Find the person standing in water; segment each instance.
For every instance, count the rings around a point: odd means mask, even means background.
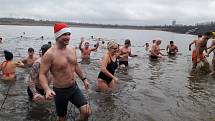
[[[167,45],[166,50],[169,56],[170,55],[171,56],[172,54],[173,56],[177,54],[178,50],[178,47],[174,44],[173,40],[172,42],[171,40],[169,45]]]
[[[148,51],[149,49],[149,43],[145,43],[145,45],[143,47],[145,46],[145,50]]]
[[[89,104],[84,96],[82,92],[79,88],[75,80],[75,72],[83,82],[85,89],[89,89],[89,84],[88,80],[83,74],[81,70],[77,61],[77,57],[75,48],[67,45],[69,45],[69,44],[71,32],[68,25],[64,23],[55,23],[54,27],[54,31],[56,42],[44,55],[41,63],[39,75],[40,83],[43,88],[45,91],[46,95],[46,99],[51,100],[54,96],[55,107],[56,105],[56,110],[58,118],[59,121],[65,121],[66,119],[68,103],[69,101],[75,105],[79,110],[80,111],[80,115],[79,120],[83,121],[87,120],[91,113],[91,109]],[[50,71],[53,76],[52,80],[53,84],[53,90],[49,88],[47,78],[46,76],[49,72]]]
[[[38,58],[38,56],[34,54],[34,49],[32,48],[28,48],[28,57],[27,57],[21,61],[24,63],[25,67],[31,67],[33,65],[34,61],[36,61]]]
[[[13,61],[13,55],[12,53],[8,51],[4,51],[4,53],[6,61],[3,61],[0,66],[0,70],[2,71],[2,75],[1,79],[6,80],[15,80],[16,76],[16,67],[22,67],[25,65],[20,61]]]
[[[28,86],[27,91],[28,94],[30,99],[36,101],[40,100],[44,100],[45,91],[43,89],[39,82],[39,72],[41,61],[43,57],[43,56],[47,50],[52,46],[48,44],[46,44],[42,46],[40,50],[41,52],[41,57],[36,60],[32,66],[30,72],[30,78],[28,82]],[[48,83],[52,82],[51,81],[51,75],[49,72],[47,76],[48,80]]]
[[[198,35],[198,39],[193,40],[189,45],[189,51],[191,51],[191,47],[194,43],[196,47],[196,41],[202,38],[202,35]]]
[[[111,42],[108,42],[107,47],[108,51],[107,52],[103,57],[101,61],[100,70],[100,72],[98,76],[98,81],[97,85],[100,90],[103,91],[108,91],[110,89],[114,89],[116,86],[118,79],[118,78],[114,76],[115,70],[116,70],[118,66],[117,57],[117,53],[119,48],[118,44],[113,41],[109,41]]]
[[[150,50],[150,54],[149,55],[150,59],[157,59],[161,57],[160,55],[165,56],[165,55],[160,52],[161,49],[160,48],[161,40],[157,40],[156,39],[155,44],[153,44]]]
[[[133,55],[131,52],[131,47],[130,49],[131,43],[129,39],[126,39],[124,43],[124,46],[120,48],[119,53],[119,66],[122,67],[128,67],[128,59],[129,55],[131,57],[135,57],[138,55]]]
[[[99,41],[97,41],[97,43],[95,47],[93,48],[88,47],[90,46],[89,42],[85,42],[84,44],[84,48],[81,47],[83,42],[85,41],[83,40],[85,39],[81,38],[81,43],[79,44],[79,48],[81,52],[81,56],[82,60],[89,60],[90,59],[90,55],[92,51],[96,51],[99,46]]]
[[[204,50],[207,54],[207,45],[208,39],[210,39],[212,35],[212,33],[210,32],[206,32],[200,39],[196,40],[195,40],[189,45],[195,44],[196,47],[195,48],[192,53],[192,59],[193,65],[193,69],[195,69],[198,63],[202,61],[204,63],[205,67],[209,69],[209,64],[206,58],[205,57],[204,52],[203,54]]]

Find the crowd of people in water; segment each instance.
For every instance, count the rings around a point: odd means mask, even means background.
[[[12,81],[16,80],[16,67],[26,68],[30,68],[27,92],[29,99],[33,101],[50,100],[54,99],[56,110],[57,115],[59,121],[65,121],[67,113],[68,102],[70,102],[78,108],[80,112],[79,120],[83,121],[88,119],[92,112],[89,104],[86,98],[81,91],[76,83],[75,78],[77,76],[81,79],[85,87],[85,89],[89,89],[90,86],[88,78],[83,73],[78,63],[77,58],[76,49],[80,49],[82,62],[89,62],[91,52],[96,51],[100,47],[107,49],[100,61],[100,71],[97,78],[97,88],[103,92],[106,92],[112,90],[116,87],[119,80],[115,75],[115,70],[119,67],[127,70],[129,57],[134,57],[139,56],[131,53],[131,41],[128,39],[125,40],[123,46],[121,46],[116,42],[111,40],[106,43],[100,38],[97,39],[97,43],[92,47],[90,47],[90,43],[84,40],[83,36],[79,45],[77,48],[72,46],[68,46],[70,39],[71,31],[68,25],[64,23],[56,23],[54,26],[54,33],[56,42],[52,45],[51,41],[41,46],[39,54],[35,54],[34,49],[29,47],[28,52],[28,57],[20,60],[13,60],[13,53],[9,51],[4,50],[5,61],[1,62],[0,69],[2,71],[1,80]],[[206,68],[210,69],[209,63],[206,57],[208,57],[211,52],[213,52],[212,69],[212,75],[215,75],[215,32],[206,32],[205,34],[199,35],[197,39],[192,41],[189,46],[189,50],[191,51],[191,47],[194,43],[195,47],[193,50],[192,55],[193,69],[196,69],[197,65],[201,62],[203,62]],[[180,53],[178,47],[174,43],[174,41],[170,41],[166,48],[167,49],[161,49],[160,47],[162,40],[158,39],[154,39],[151,44],[147,43],[143,46],[148,53],[149,58],[152,60],[158,60],[164,56],[175,56]],[[207,47],[207,43],[210,38],[212,38],[212,45],[209,47]],[[168,53],[163,54],[161,50],[165,50]],[[51,82],[53,86],[51,90],[50,86]],[[0,43],[2,43],[2,38],[0,38]],[[40,38],[43,39],[43,36]]]

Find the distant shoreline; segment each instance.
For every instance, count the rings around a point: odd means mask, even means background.
[[[192,25],[178,25],[172,26],[168,25],[162,26],[143,26],[125,25],[120,25],[114,24],[116,25],[106,24],[98,24],[82,23],[68,22],[64,22],[66,23],[72,27],[89,28],[98,28],[117,29],[124,29],[143,30],[150,30],[165,31],[177,33],[184,34],[188,34],[195,35],[202,34],[208,31],[215,31],[215,23],[206,24],[202,25],[190,26]],[[0,25],[8,25],[27,26],[51,26],[55,25],[53,24],[60,21],[45,21],[41,20],[39,21],[32,19],[26,19],[8,18],[0,18]]]

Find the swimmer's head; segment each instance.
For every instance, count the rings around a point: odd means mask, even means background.
[[[102,44],[105,44],[105,41],[102,41]]]
[[[145,44],[148,48],[149,44],[149,43],[145,43]]]
[[[203,35],[198,35],[198,38],[201,38],[202,36]]]
[[[170,45],[173,45],[175,43],[172,41],[170,41]]]
[[[48,44],[43,44],[45,45],[42,45],[40,50],[42,55],[44,55],[47,50],[52,46]]]
[[[33,56],[34,52],[34,49],[32,48],[28,48],[28,52],[29,56]]]
[[[89,42],[85,42],[85,44],[84,44],[87,49],[89,46]]]
[[[51,45],[51,41],[50,41],[47,43]]]
[[[12,60],[13,58],[13,54],[11,52],[4,50],[5,59],[8,61]]]
[[[130,46],[131,44],[130,40],[128,39],[126,39],[124,43],[125,45]]]
[[[109,41],[107,45],[107,49],[110,51],[113,51],[111,50],[116,51],[117,51],[119,47],[119,45],[114,41]]]
[[[161,40],[156,40],[156,44],[159,45],[161,44]]]

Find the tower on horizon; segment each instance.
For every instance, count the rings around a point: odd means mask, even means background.
[[[176,20],[174,20],[176,19],[172,20],[172,26],[176,26]]]

